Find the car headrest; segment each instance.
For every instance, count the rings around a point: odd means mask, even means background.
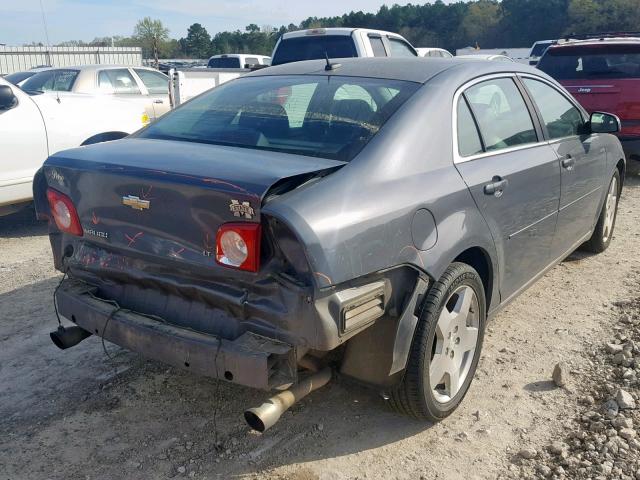
[[[283,106],[275,103],[259,102],[254,102],[247,105],[242,109],[238,122],[239,126],[259,131],[268,137],[279,137],[286,136],[289,126],[289,121],[287,113]]]
[[[341,121],[368,122],[372,117],[374,112],[370,105],[365,100],[359,99],[345,99],[336,101],[331,112],[332,116],[332,120]]]

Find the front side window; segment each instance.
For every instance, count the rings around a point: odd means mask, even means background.
[[[254,57],[246,57],[245,60],[245,65],[243,65],[243,67],[247,65],[259,65],[260,63],[258,58]]]
[[[379,36],[369,36],[370,43],[373,51],[374,57],[386,57],[387,55],[382,38]]]
[[[548,133],[550,139],[555,139],[579,135],[583,130],[584,124],[584,120],[580,111],[563,95],[555,89],[540,81],[524,77],[523,81],[529,91],[539,110]]]
[[[462,95],[459,99],[457,109],[457,128],[458,146],[459,154],[464,157],[479,154],[483,152],[480,136],[474,120],[465,98]]]
[[[21,87],[25,91],[29,92],[64,91],[68,92],[71,91],[79,72],[78,70],[62,69],[55,69],[41,72],[30,77]]]
[[[133,69],[140,78],[150,94],[168,94],[168,77],[162,73],[144,69]]]
[[[500,78],[483,82],[470,87],[464,94],[472,110],[478,124],[484,143],[486,151],[493,151],[531,143],[537,142],[537,136],[533,122],[527,106],[514,81],[510,78]]]
[[[407,43],[401,40],[392,37],[388,37],[391,52],[391,56],[398,57],[415,57],[416,54]]]
[[[244,77],[227,83],[202,95],[167,114],[140,133],[138,137],[224,145],[261,150],[268,150],[347,161],[351,160],[371,139],[404,102],[419,88],[419,84],[403,81],[335,76],[276,76]]]
[[[105,93],[124,94],[142,94],[135,80],[128,69],[109,69],[99,71],[98,76],[98,84],[101,91]]]

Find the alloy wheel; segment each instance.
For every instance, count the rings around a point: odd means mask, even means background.
[[[479,326],[479,310],[478,301],[475,291],[470,286],[462,285],[452,293],[441,312],[437,323],[429,367],[430,384],[435,400],[440,403],[446,403],[452,400],[461,389],[469,373],[478,342]]]
[[[612,233],[616,213],[617,199],[618,194],[617,185],[617,179],[614,177],[611,182],[610,187],[605,202],[605,215],[603,233],[603,242],[607,242]]]

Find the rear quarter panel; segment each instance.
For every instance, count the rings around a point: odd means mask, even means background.
[[[439,278],[450,263],[468,247],[481,247],[491,259],[493,272],[498,272],[494,245],[486,223],[476,207],[466,185],[453,165],[451,121],[453,94],[458,81],[465,81],[448,75],[442,75],[420,89],[396,114],[361,153],[348,165],[319,183],[289,193],[267,204],[262,211],[282,220],[297,233],[306,248],[318,288],[322,289],[371,273],[400,265],[411,265],[435,279]],[[432,213],[437,228],[435,245],[424,245],[411,229],[414,217],[419,209],[425,209]]]

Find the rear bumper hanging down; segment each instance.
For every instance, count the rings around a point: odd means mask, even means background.
[[[291,345],[249,332],[244,333],[234,340],[226,340],[212,335],[194,331],[126,310],[119,310],[114,313],[115,305],[95,297],[86,284],[71,279],[64,282],[57,291],[56,300],[60,315],[90,333],[149,358],[205,376],[226,380],[254,388],[268,390],[275,388],[286,388],[297,381],[295,350]]]

